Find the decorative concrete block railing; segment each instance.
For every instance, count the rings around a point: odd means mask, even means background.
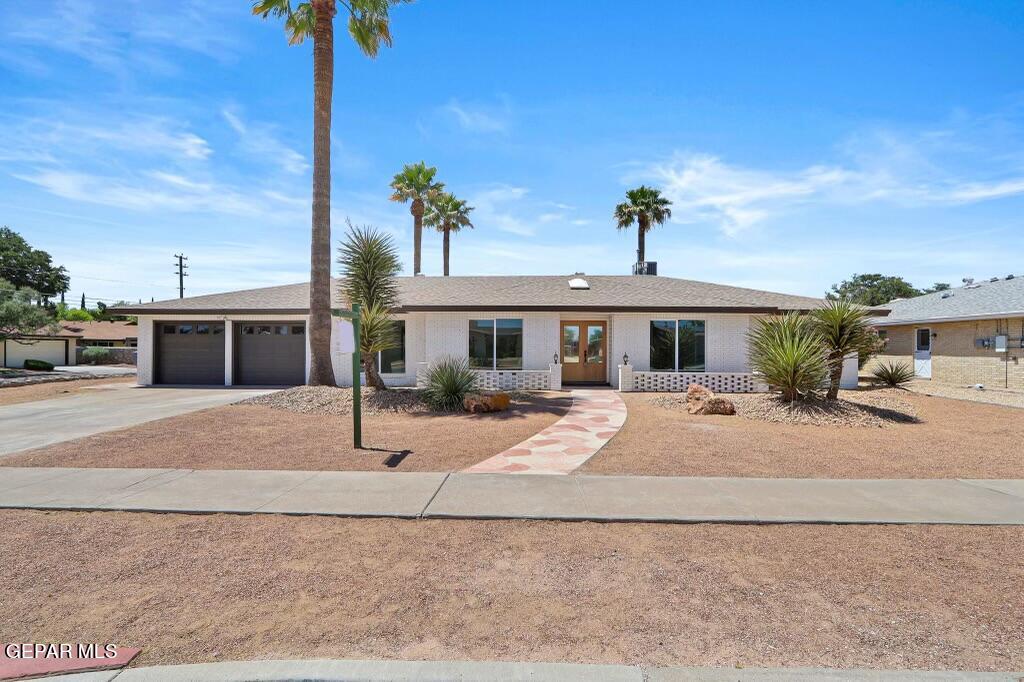
[[[728,393],[751,393],[768,391],[768,385],[752,373],[732,372],[670,372],[634,371],[630,365],[620,365],[620,391],[655,392],[685,392],[690,385],[698,384],[715,392]]]
[[[479,390],[561,390],[561,364],[551,364],[548,370],[472,370],[477,376],[477,386]],[[417,386],[421,387],[426,384],[426,375],[429,367],[428,363],[418,363],[417,370]]]

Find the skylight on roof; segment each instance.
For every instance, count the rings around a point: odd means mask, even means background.
[[[572,290],[589,290],[589,283],[584,278],[580,277],[574,277],[569,280],[569,288]]]

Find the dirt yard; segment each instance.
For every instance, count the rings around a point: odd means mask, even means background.
[[[566,394],[542,393],[520,399],[506,412],[479,415],[416,413],[366,414],[363,418],[363,451],[352,448],[352,417],[306,414],[260,406],[230,405],[147,423],[132,428],[95,435],[7,457],[0,464],[7,466],[111,467],[150,468],[350,470],[443,471],[463,469],[516,444],[558,420],[572,403]]]
[[[885,427],[830,427],[762,422],[737,416],[693,416],[680,409],[668,409],[651,403],[659,394],[622,393],[628,408],[628,419],[620,433],[582,467],[579,473],[698,476],[869,478],[1024,478],[1024,461],[1019,448],[1024,439],[1024,411],[1013,408],[904,393],[921,423],[895,423]]]
[[[79,393],[85,390],[93,390],[106,384],[119,383],[134,383],[137,379],[133,376],[52,382],[0,388],[0,406],[56,398]]]
[[[143,646],[140,664],[267,658],[367,658],[519,660],[657,664],[1016,670],[1024,668],[1023,528],[912,526],[755,526],[362,520],[308,517],[0,511],[0,541],[0,629],[10,641],[88,641]]]

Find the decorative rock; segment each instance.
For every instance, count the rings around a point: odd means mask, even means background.
[[[466,411],[474,414],[501,411],[508,409],[510,405],[510,398],[507,393],[499,392],[494,393],[474,393],[468,394],[464,397],[463,406]]]
[[[698,384],[693,384],[688,387],[687,394],[687,410],[690,414],[699,415],[719,414],[724,415],[732,415],[736,413],[735,406],[729,399],[718,397],[711,391],[705,387]]]

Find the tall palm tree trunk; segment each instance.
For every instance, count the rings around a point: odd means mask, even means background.
[[[637,251],[638,263],[641,263],[645,261],[645,235],[649,228],[649,223],[642,215],[638,222],[638,249]]]
[[[336,385],[330,353],[331,315],[330,201],[331,180],[330,161],[330,137],[333,89],[333,19],[336,7],[335,0],[313,0],[313,8],[316,15],[313,56],[314,76],[314,116],[313,185],[309,332],[310,354],[309,385]]]
[[[445,229],[443,233],[443,273],[445,277],[449,276],[449,270],[450,238],[450,229]]]
[[[415,199],[412,203],[410,209],[414,218],[414,275],[420,274],[421,270],[421,259],[422,229],[424,209],[423,202],[419,199]]]

